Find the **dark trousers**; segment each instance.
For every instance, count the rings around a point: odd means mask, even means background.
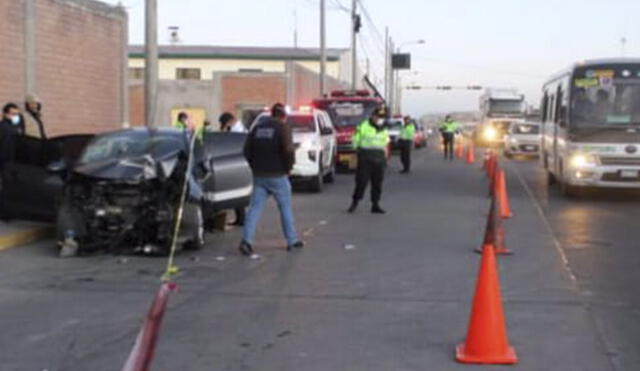
[[[403,167],[403,171],[410,171],[411,165],[411,153],[413,145],[413,141],[411,140],[400,140],[399,144],[401,153],[400,154],[401,162]]]
[[[384,151],[380,150],[360,150],[358,153],[358,166],[356,172],[356,186],[353,195],[353,201],[356,202],[360,201],[364,196],[365,191],[369,182],[371,182],[371,199],[372,203],[376,204],[380,201],[382,192],[382,185],[384,178],[384,174],[386,166],[386,155]]]
[[[444,158],[447,159],[445,158],[453,159],[454,155],[454,133],[448,133],[446,132],[442,134],[444,146]]]

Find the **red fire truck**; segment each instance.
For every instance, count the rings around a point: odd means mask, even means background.
[[[364,120],[368,118],[375,109],[384,105],[384,101],[379,97],[375,97],[367,90],[360,90],[350,91],[339,90],[332,91],[329,97],[315,99],[313,102],[313,107],[326,111],[331,116],[336,132],[338,147],[337,165],[342,168],[355,169],[357,162],[357,158],[351,142],[351,138],[357,126]]]

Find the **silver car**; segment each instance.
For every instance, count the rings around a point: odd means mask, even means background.
[[[533,122],[524,122],[520,123],[513,123],[505,135],[504,140],[505,140],[504,153],[506,157],[511,157],[519,155],[526,156],[538,156],[539,154],[541,137],[540,130],[540,124]]]

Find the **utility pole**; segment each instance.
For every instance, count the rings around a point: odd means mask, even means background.
[[[26,94],[34,94],[37,92],[36,81],[36,65],[37,61],[36,46],[36,7],[35,0],[26,0],[24,4],[24,11],[25,15],[24,30],[25,63],[24,76]]]
[[[389,60],[390,58],[389,65],[389,90],[388,105],[388,109],[391,113],[393,110],[396,92],[395,85],[395,76],[392,61],[392,56],[394,48],[394,44],[392,39],[389,39],[389,53],[390,51]]]
[[[158,88],[158,47],[157,24],[157,0],[146,0],[145,15],[145,118],[147,127],[155,127],[155,116]]]
[[[327,60],[326,45],[326,0],[320,0],[320,80],[319,84],[320,96],[324,96],[326,92],[326,64]]]
[[[351,16],[352,20],[352,38],[351,42],[352,52],[352,89],[355,90],[357,89],[357,52],[356,37],[359,25],[357,13],[357,0],[352,0],[352,12]]]
[[[384,95],[386,100],[390,99],[389,98],[389,64],[390,60],[389,55],[389,29],[387,26],[385,29],[385,61],[384,84],[385,88]]]

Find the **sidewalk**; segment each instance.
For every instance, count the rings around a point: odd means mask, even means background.
[[[53,227],[48,224],[37,223],[18,221],[13,221],[8,223],[0,222],[0,251],[24,245],[49,237],[53,235]]]

